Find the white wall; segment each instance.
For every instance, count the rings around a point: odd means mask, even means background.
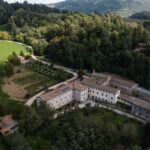
[[[113,103],[115,104],[117,101],[117,97],[118,97],[120,93],[119,90],[117,94],[115,94],[107,92],[97,89],[93,88],[89,88],[89,97],[93,99],[95,99],[106,102]]]
[[[65,105],[66,105],[72,101],[73,101],[73,91],[71,90],[68,91],[58,96],[53,98],[54,99],[50,99],[47,103],[49,106],[55,109],[58,109]]]
[[[85,101],[88,99],[88,88],[82,91],[76,90],[74,90],[73,95],[73,99],[80,102]]]

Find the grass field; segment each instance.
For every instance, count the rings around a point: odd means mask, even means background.
[[[17,55],[20,54],[20,51],[23,51],[25,55],[26,54],[30,54],[29,53],[26,48],[26,47],[20,44],[14,43],[16,42],[1,41],[0,42],[0,63],[1,63],[7,60],[8,56],[12,54],[14,52],[16,52]]]

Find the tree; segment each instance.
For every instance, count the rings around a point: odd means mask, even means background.
[[[42,122],[41,118],[38,114],[34,108],[27,108],[25,109],[24,109],[21,115],[20,120],[20,130],[26,135],[30,135],[32,134],[41,126]]]
[[[29,144],[25,138],[24,138],[22,134],[21,136],[21,134],[17,132],[17,134],[16,132],[13,136],[13,139],[12,137],[10,141],[8,138],[8,142],[10,146],[10,148],[12,150],[32,150],[31,146]]]
[[[19,58],[15,52],[13,52],[13,54],[8,57],[8,61],[14,65],[20,65],[20,63],[21,63]]]
[[[20,51],[20,56],[24,57],[25,56],[23,51]]]
[[[49,123],[51,120],[53,116],[53,112],[51,108],[46,104],[48,103],[43,102],[42,101],[38,107],[37,106],[37,111],[39,115],[40,116],[42,121],[44,125],[47,124],[45,125],[49,124]]]
[[[79,70],[78,71],[78,78],[81,80],[83,80],[83,75],[85,74],[83,70],[81,69]]]
[[[14,73],[14,68],[13,64],[12,64],[9,62],[8,61],[5,65],[5,69],[6,75],[7,77],[11,77]]]

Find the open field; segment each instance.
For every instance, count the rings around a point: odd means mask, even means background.
[[[25,55],[26,54],[30,54],[29,53],[24,45],[18,44],[14,42],[4,41],[0,41],[0,63],[6,61],[9,55],[11,55],[14,51],[17,55],[20,54],[20,51],[23,51]]]
[[[2,87],[4,92],[8,94],[12,99],[20,100],[24,100],[35,94],[39,91],[48,86],[50,86],[54,84],[58,83],[58,81],[50,78],[38,73],[28,69],[26,67],[22,66],[18,67],[16,67],[15,70],[16,73],[10,78],[5,78],[5,82]],[[17,73],[19,69],[20,70],[22,71],[19,73]]]

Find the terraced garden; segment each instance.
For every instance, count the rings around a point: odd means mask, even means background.
[[[47,64],[45,64],[39,61],[31,61],[26,64],[26,65],[28,68],[40,73],[46,76],[55,80],[57,80],[61,82],[61,81],[65,81],[65,80],[70,78],[74,76],[73,75],[62,70],[54,68],[54,67]]]
[[[11,78],[7,79],[6,77],[4,83],[2,87],[4,92],[8,94],[12,99],[21,100],[25,100],[32,96],[38,92],[44,89],[48,86],[51,86],[59,82],[59,81],[48,77],[39,73],[29,69],[24,66],[19,66],[15,68],[15,73]],[[18,71],[19,70],[22,72],[18,73]]]

